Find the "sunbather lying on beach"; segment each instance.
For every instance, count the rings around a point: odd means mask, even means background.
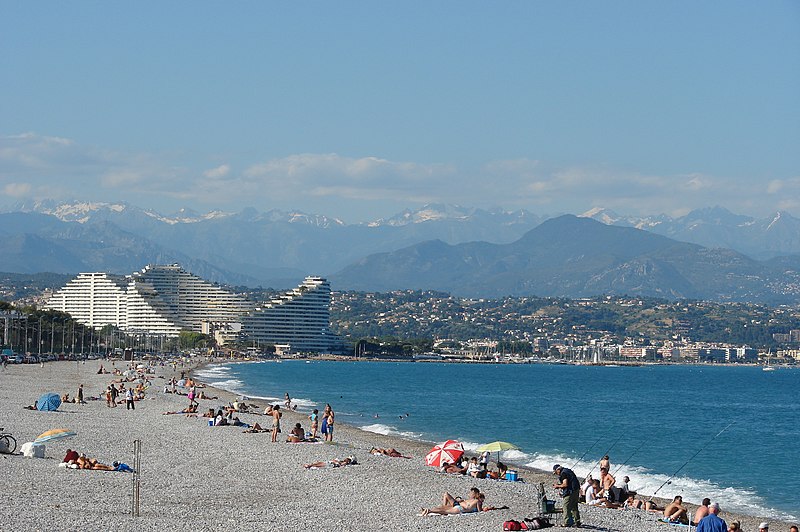
[[[457,464],[443,463],[439,471],[443,473],[454,474],[466,474],[467,468],[465,467],[461,467]]]
[[[163,412],[162,415],[182,414],[195,413],[197,412],[197,405],[195,404],[193,405],[188,407],[180,411],[171,411]]]
[[[329,466],[336,468],[345,466],[349,465],[353,465],[357,464],[356,458],[353,456],[349,456],[344,459],[340,460],[335,459],[325,462],[324,461],[307,464],[304,464],[303,467],[307,469],[312,469],[323,468]]]
[[[373,447],[369,452],[374,455],[383,455],[392,457],[396,457],[410,459],[412,456],[406,456],[402,454],[394,448],[379,448]]]
[[[255,423],[252,427],[248,429],[243,431],[243,433],[256,433],[269,432],[272,430],[262,428],[259,423]]]
[[[419,516],[425,516],[433,514],[440,515],[456,515],[466,513],[475,513],[483,510],[483,499],[480,492],[477,488],[471,488],[468,499],[455,498],[447,492],[443,494],[441,505],[431,508],[422,508]]]

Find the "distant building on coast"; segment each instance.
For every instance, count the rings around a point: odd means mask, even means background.
[[[204,322],[233,322],[255,306],[241,296],[227,291],[186,271],[177,264],[165,265],[150,265],[128,276],[121,276],[104,273],[81,273],[52,295],[45,307],[68,313],[79,322],[98,329],[106,325],[113,325],[125,331],[175,336],[182,330],[202,332]]]
[[[50,297],[44,307],[68,313],[80,323],[96,328],[113,325],[126,332],[156,335],[177,336],[182,330],[214,335],[220,343],[238,339],[263,345],[281,345],[284,350],[295,352],[330,352],[339,347],[341,340],[330,332],[330,314],[331,292],[329,281],[321,277],[307,277],[302,284],[260,305],[189,273],[176,264],[166,265],[150,265],[128,276],[99,273],[81,273]]]
[[[338,338],[330,332],[330,313],[331,291],[329,282],[321,277],[306,277],[303,283],[297,287],[274,298],[262,307],[255,309],[242,319],[242,336],[247,341],[261,344],[282,345],[290,347],[292,352],[332,352],[340,342]]]

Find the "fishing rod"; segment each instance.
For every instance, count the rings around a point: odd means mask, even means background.
[[[601,436],[594,442],[590,448],[585,451],[581,457],[569,468],[573,470],[575,466],[579,464],[588,453],[602,438],[602,436]]]
[[[651,438],[644,440],[633,452],[627,459],[616,468],[612,475],[612,476],[616,476],[620,469],[627,464],[630,460],[645,444],[652,440],[653,436]]]
[[[724,432],[731,426],[737,422],[733,421],[724,428],[712,438],[696,452],[662,484],[651,496],[649,500],[652,500],[659,491],[666,485],[692,460],[709,445],[719,436]]]
[[[603,455],[606,456],[617,443],[622,439],[623,435],[620,435],[620,436],[606,451]],[[586,476],[591,475],[591,474],[597,466],[598,464],[597,462],[592,468]]]

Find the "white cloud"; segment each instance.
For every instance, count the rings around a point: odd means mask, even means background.
[[[0,190],[7,197],[62,200],[125,201],[148,208],[171,210],[188,204],[198,209],[289,208],[360,220],[373,216],[388,216],[405,208],[431,202],[478,206],[502,206],[508,208],[527,208],[540,213],[581,212],[597,206],[632,214],[685,212],[698,207],[720,205],[745,214],[762,214],[782,208],[798,209],[800,177],[749,181],[695,172],[668,175],[622,170],[603,165],[557,166],[540,159],[521,158],[490,161],[478,167],[461,167],[447,163],[424,163],[383,158],[376,156],[350,157],[337,154],[301,153],[259,162],[233,161],[209,168],[179,159],[177,154],[130,153],[89,146],[64,138],[27,133],[0,138]],[[238,165],[246,170],[234,172]]]
[[[3,194],[7,196],[18,198],[24,197],[30,194],[31,189],[31,185],[27,183],[9,183],[3,186]]]
[[[206,170],[203,174],[204,177],[212,179],[219,179],[224,177],[228,175],[231,171],[231,167],[227,164],[222,164],[222,165]]]

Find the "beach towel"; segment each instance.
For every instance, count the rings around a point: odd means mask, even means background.
[[[658,522],[678,527],[685,527],[689,528],[691,526],[689,525],[684,523],[671,521],[669,519],[665,518],[659,518]]]

